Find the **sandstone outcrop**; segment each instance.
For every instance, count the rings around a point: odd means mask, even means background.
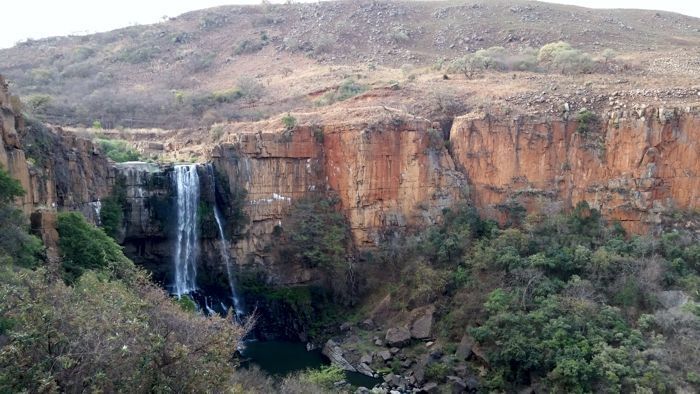
[[[91,141],[81,138],[57,128],[49,128],[37,122],[26,124],[22,115],[18,98],[10,95],[4,80],[0,76],[0,133],[2,137],[0,148],[0,165],[19,181],[27,193],[17,202],[27,214],[39,208],[79,210],[89,219],[96,223],[99,200],[109,194],[113,177],[113,171],[106,157],[100,153]]]
[[[408,227],[429,225],[438,221],[442,210],[458,200],[464,187],[464,178],[455,168],[451,158],[440,140],[438,144],[430,137],[431,124],[428,120],[383,107],[371,107],[326,114],[297,114],[300,124],[292,130],[285,130],[279,119],[258,124],[231,126],[227,141],[213,150],[211,154],[215,167],[227,174],[231,184],[242,184],[248,192],[248,211],[251,221],[248,239],[238,244],[239,261],[248,261],[251,256],[260,261],[264,260],[263,250],[275,225],[283,224],[284,215],[294,200],[315,192],[331,191],[339,197],[341,209],[348,219],[355,244],[360,247],[376,246],[384,232]],[[309,275],[303,275],[289,282],[309,280]]]
[[[470,114],[455,119],[450,136],[452,153],[458,167],[468,177],[473,202],[484,214],[502,218],[509,201],[518,201],[526,207],[546,212],[571,207],[584,200],[601,211],[606,218],[620,221],[628,230],[638,233],[646,231],[657,222],[659,213],[676,208],[691,208],[700,206],[700,114],[697,109],[674,110],[645,108],[635,111],[615,112],[595,125],[581,129],[576,121]]]

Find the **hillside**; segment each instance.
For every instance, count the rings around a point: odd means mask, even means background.
[[[351,77],[365,89],[377,90],[398,82],[406,82],[407,90],[390,95],[408,107],[426,91],[453,89],[459,97],[474,96],[473,103],[507,100],[516,107],[556,88],[563,94],[578,94],[584,84],[588,94],[607,95],[615,91],[653,99],[659,92],[636,92],[641,89],[661,89],[661,101],[678,96],[674,89],[697,88],[700,63],[700,20],[666,12],[623,10],[596,10],[545,3],[517,1],[455,1],[419,2],[349,1],[267,6],[229,6],[191,12],[154,25],[136,26],[88,36],[52,38],[21,43],[13,48],[0,51],[0,70],[38,116],[53,124],[90,125],[97,120],[107,127],[174,127],[207,125],[221,120],[255,120],[286,111],[318,106],[318,98]],[[598,59],[607,47],[617,52],[616,59],[577,81],[556,75],[518,73],[518,81],[508,81],[500,74],[488,80],[439,82],[445,69],[435,71],[435,64],[448,64],[451,60],[485,47],[500,46],[513,53],[563,39]],[[506,92],[521,93],[520,97],[506,97]],[[498,81],[499,89],[494,91],[492,79]]]

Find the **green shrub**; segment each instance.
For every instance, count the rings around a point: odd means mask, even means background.
[[[192,313],[196,312],[197,306],[196,304],[190,295],[185,294],[176,300],[177,303],[184,311]]]
[[[320,144],[323,144],[324,140],[324,133],[323,129],[319,126],[313,126],[312,128],[313,132],[313,136],[315,141]]]
[[[292,114],[286,113],[288,114],[283,117],[282,118],[282,122],[285,128],[285,130],[293,130],[296,126],[297,122],[296,118],[291,115]]]
[[[308,370],[303,374],[304,378],[313,384],[317,385],[330,390],[334,387],[334,383],[344,380],[345,377],[343,369],[335,365],[331,365],[312,370]]]
[[[253,78],[244,76],[237,80],[237,87],[239,92],[242,97],[250,101],[256,101],[261,99],[265,94],[265,87],[259,82]]]
[[[214,102],[219,104],[228,103],[232,103],[239,99],[243,97],[242,92],[238,89],[231,89],[229,90],[219,91],[211,93],[208,97]]]
[[[163,291],[141,274],[137,281],[105,280],[104,275],[88,270],[74,286],[67,286],[44,269],[32,271],[1,264],[0,269],[0,327],[5,342],[0,353],[0,391],[5,392],[129,392],[143,393],[156,392],[224,392],[230,389],[233,382],[227,378],[212,379],[211,376],[230,377],[234,372],[231,354],[242,334],[241,329],[219,316],[205,317],[184,311]]]
[[[34,94],[27,97],[24,101],[30,110],[34,113],[41,113],[50,105],[52,101],[52,96],[45,94]]]
[[[425,371],[425,375],[426,379],[439,382],[444,382],[450,371],[448,364],[435,362],[435,363],[430,364],[426,367]]]
[[[100,211],[100,219],[101,225],[107,235],[115,239],[122,225],[123,219],[123,206],[119,201],[112,197],[108,197],[102,200],[102,205]]]
[[[255,53],[263,49],[267,42],[263,40],[258,40],[244,39],[237,44],[233,51],[234,55],[248,54]]]
[[[0,166],[0,263],[13,263],[19,266],[27,268],[36,268],[40,263],[43,256],[43,245],[40,239],[32,235],[28,234],[28,226],[26,218],[22,212],[13,206],[15,199],[24,195],[24,191],[18,181],[13,178]]]
[[[15,199],[24,196],[25,192],[22,187],[19,181],[10,176],[10,174],[0,166],[0,204],[3,205],[12,203]]]
[[[127,203],[125,178],[120,176],[116,179],[110,196],[102,200],[102,205],[100,211],[100,223],[105,233],[111,237],[116,239],[119,232],[123,224],[123,213]]]
[[[577,127],[576,131],[580,134],[585,136],[586,135],[593,131],[593,126],[594,128],[598,121],[596,114],[586,109],[581,109],[583,110],[579,111],[576,117]]]
[[[123,49],[116,54],[116,60],[123,62],[134,64],[139,64],[147,62],[153,59],[161,52],[159,48],[155,46],[149,45],[139,46],[139,47]]]
[[[132,161],[137,161],[141,159],[139,153],[129,146],[127,142],[122,140],[96,139],[105,154],[111,159],[118,163]]]
[[[71,212],[65,212],[58,215],[59,246],[62,262],[62,274],[64,281],[68,284],[73,284],[86,270],[93,270],[112,269],[117,271],[130,264],[128,260],[124,255],[120,246],[102,230],[91,225],[79,213]]]
[[[336,102],[343,101],[367,91],[368,87],[358,83],[351,79],[347,79],[341,83],[339,87],[325,94],[316,103],[316,105],[323,106],[332,104]]]
[[[541,47],[538,53],[537,60],[541,63],[548,64],[554,61],[554,59],[558,53],[565,51],[571,50],[573,49],[570,44],[563,41],[559,41],[557,42],[549,43]]]

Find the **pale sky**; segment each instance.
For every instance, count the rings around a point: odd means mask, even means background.
[[[0,7],[2,14],[0,25],[0,48],[10,47],[19,41],[29,38],[37,39],[46,37],[73,34],[84,34],[111,30],[135,24],[146,24],[158,22],[164,16],[172,17],[193,10],[228,4],[259,4],[261,0],[42,0],[6,0]],[[572,4],[595,8],[631,8],[660,9],[700,17],[700,0],[562,0],[552,2]],[[315,2],[319,0],[300,0],[304,2]]]

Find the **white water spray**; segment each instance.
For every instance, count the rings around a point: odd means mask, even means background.
[[[197,212],[199,201],[199,179],[197,171],[197,165],[177,165],[174,169],[174,173],[177,190],[177,235],[176,252],[174,258],[175,282],[173,286],[174,294],[179,298],[183,295],[196,291],[196,267],[198,252]]]
[[[232,265],[231,258],[228,251],[228,244],[225,237],[221,215],[217,206],[215,204],[214,209],[214,214],[219,232],[221,244],[220,246],[222,258],[225,262],[231,294],[236,316],[239,321],[244,315],[243,305],[240,298],[237,293],[235,283],[234,276],[232,270]]]

